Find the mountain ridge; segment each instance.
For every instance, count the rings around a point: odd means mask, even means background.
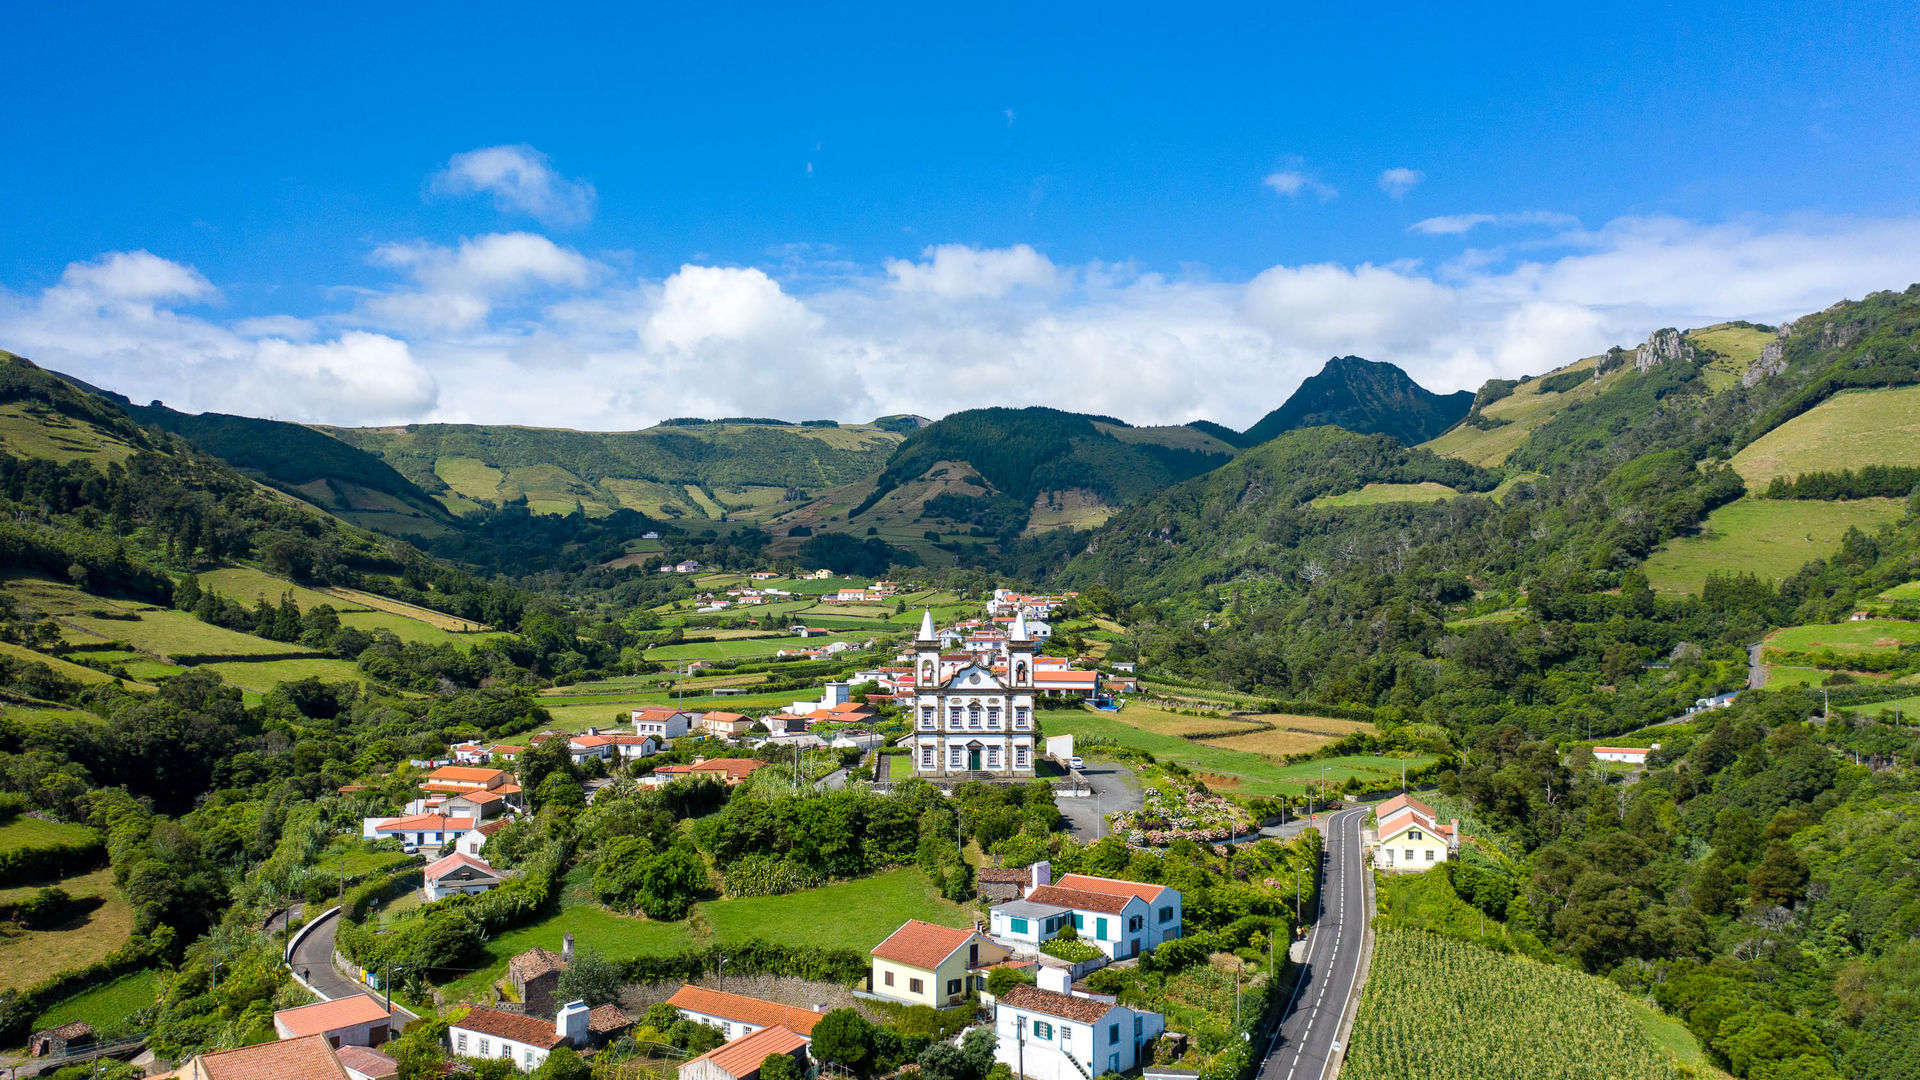
[[[1348,355],[1330,358],[1319,372],[1305,380],[1286,401],[1241,434],[1243,447],[1262,444],[1288,430],[1329,424],[1362,434],[1387,434],[1410,446],[1432,439],[1466,417],[1475,393],[1465,390],[1443,395],[1426,390],[1395,364]]]

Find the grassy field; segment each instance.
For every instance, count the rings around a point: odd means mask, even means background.
[[[82,991],[55,1002],[34,1019],[30,1027],[36,1031],[76,1021],[89,1023],[104,1037],[127,1029],[129,1018],[154,1004],[157,998],[158,982],[154,970],[141,970],[124,975],[108,983]]]
[[[1315,498],[1310,504],[1315,509],[1331,509],[1408,502],[1433,502],[1457,496],[1462,493],[1452,487],[1434,482],[1410,483],[1370,483],[1355,491]]]
[[[697,904],[687,921],[665,923],[618,915],[590,903],[565,907],[547,920],[498,935],[487,943],[480,970],[462,976],[446,988],[450,1000],[477,993],[502,976],[507,959],[535,945],[558,951],[563,934],[572,931],[577,949],[594,949],[613,960],[674,953],[692,947],[755,938],[866,951],[912,917],[953,927],[970,925],[966,910],[938,896],[920,870],[902,869],[787,896],[708,901]]]
[[[104,465],[109,462],[122,462],[135,452],[135,447],[91,425],[77,422],[44,405],[31,402],[10,402],[0,406],[0,446],[20,457],[43,458],[61,462],[84,460]]]
[[[1920,623],[1878,619],[1832,624],[1815,624],[1784,628],[1765,638],[1766,646],[1782,649],[1807,650],[1831,649],[1838,652],[1876,652],[1894,650],[1907,643],[1920,642]]]
[[[443,630],[464,634],[486,631],[487,627],[480,623],[375,594],[353,589],[331,587],[326,590],[327,595],[335,598],[336,607],[342,601],[359,606],[388,612],[421,622]]]
[[[104,866],[96,870],[47,882],[30,882],[0,889],[0,905],[11,905],[23,900],[50,884],[57,884],[75,898],[107,897],[113,894],[115,887],[112,869]]]
[[[339,659],[317,658],[263,661],[226,661],[203,665],[197,669],[215,671],[226,681],[243,689],[264,692],[272,689],[281,682],[292,682],[314,676],[328,682],[357,682],[365,685],[366,679],[353,662]]]
[[[364,609],[363,605],[298,585],[259,570],[245,567],[227,567],[201,574],[199,580],[202,586],[250,607],[260,598],[276,605],[283,595],[290,593],[304,612],[323,603],[343,612]]]
[[[1381,757],[1344,757],[1308,764],[1284,765],[1263,754],[1220,746],[1217,742],[1195,742],[1173,735],[1154,732],[1123,722],[1110,713],[1086,712],[1046,712],[1039,717],[1045,734],[1105,737],[1152,753],[1160,760],[1176,762],[1200,774],[1209,786],[1224,793],[1251,795],[1301,795],[1319,784],[1323,764],[1329,784],[1338,784],[1350,776],[1377,779],[1399,775],[1401,759]],[[1431,763],[1431,758],[1412,757],[1405,760],[1410,769]]]
[[[1904,698],[1848,707],[1847,711],[1875,718],[1884,712],[1890,716],[1898,715],[1906,723],[1910,724],[1920,717],[1920,694]]]
[[[36,652],[16,644],[0,642],[0,654],[22,661],[45,664],[56,673],[85,685],[90,685],[114,682],[114,677],[104,672],[70,662],[60,658]],[[126,684],[133,689],[153,689],[143,684]]]
[[[770,657],[783,649],[819,648],[835,641],[848,640],[849,634],[826,636],[761,638],[691,642],[649,649],[645,655],[647,660],[660,661],[703,659],[709,660]]]
[[[1801,686],[1818,687],[1826,684],[1836,672],[1813,668],[1785,665],[1768,665],[1768,678],[1766,686],[1768,690]],[[1867,673],[1855,673],[1853,677],[1862,682],[1881,681],[1885,676]]]
[[[1739,452],[1730,463],[1752,490],[1762,489],[1775,476],[1795,476],[1803,472],[1836,471],[1870,464],[1920,466],[1920,386],[1873,390],[1851,390],[1835,395],[1807,412],[1774,429]]]
[[[134,924],[134,909],[116,892],[112,892],[104,904],[67,923],[45,930],[0,929],[0,992],[30,986],[52,973],[96,962],[119,948],[131,934]]]
[[[1619,378],[1628,367],[1609,373],[1601,382],[1584,381],[1572,389],[1551,393],[1540,393],[1541,380],[1533,379],[1516,387],[1510,395],[1485,407],[1482,415],[1507,422],[1489,430],[1461,424],[1422,445],[1424,449],[1485,467],[1497,467],[1537,429],[1572,404],[1589,399]],[[1577,370],[1592,372],[1599,357],[1590,357],[1549,374]]]
[[[140,612],[138,620],[106,619],[83,615],[67,616],[69,623],[95,636],[68,632],[68,640],[125,640],[137,649],[170,657],[179,654],[266,655],[295,651],[299,647],[229,630],[203,622],[188,613],[174,610],[150,609]]]
[[[1709,387],[1716,392],[1736,386],[1748,367],[1757,359],[1763,346],[1776,338],[1773,333],[1724,323],[1688,332],[1686,336],[1699,345],[1722,354],[1704,367],[1703,376]]]
[[[1899,519],[1903,512],[1902,500],[1886,498],[1833,502],[1769,500],[1746,497],[1721,507],[1710,514],[1699,535],[1673,539],[1647,559],[1643,566],[1654,589],[1667,593],[1699,593],[1709,572],[1724,571],[1752,572],[1764,580],[1776,581],[1790,576],[1808,561],[1834,553],[1849,526],[1870,532]]]
[[[450,644],[463,649],[469,649],[478,642],[494,634],[456,633],[418,619],[381,610],[344,611],[340,617],[341,624],[366,631],[385,630],[393,633],[404,642],[432,645]]]
[[[95,836],[94,830],[75,824],[47,821],[37,818],[18,816],[0,825],[0,852],[25,847],[38,847],[70,842],[83,842]]]

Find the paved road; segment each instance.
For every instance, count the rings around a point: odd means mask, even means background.
[[[1119,763],[1108,760],[1096,760],[1080,771],[1081,780],[1098,794],[1093,797],[1057,797],[1055,803],[1076,839],[1089,843],[1107,834],[1107,829],[1101,819],[1116,812],[1139,809],[1143,804],[1144,796],[1134,774]]]
[[[1320,908],[1308,941],[1308,954],[1291,1007],[1270,1041],[1255,1080],[1321,1080],[1327,1075],[1343,1012],[1357,989],[1363,953],[1363,941],[1371,914],[1366,907],[1364,851],[1361,832],[1370,808],[1363,807],[1335,812],[1327,823],[1327,856]]]
[[[332,961],[335,934],[338,924],[338,916],[336,912],[321,916],[293,951],[290,967],[328,1000],[364,993],[362,989],[335,970]]]
[[[1763,650],[1763,644],[1754,644],[1749,646],[1750,665],[1748,687],[1752,689],[1760,689],[1766,685],[1769,675],[1768,669],[1762,660]]]

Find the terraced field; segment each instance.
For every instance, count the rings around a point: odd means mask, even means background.
[[[1458,496],[1461,492],[1449,486],[1433,482],[1411,483],[1370,483],[1355,491],[1315,498],[1310,504],[1314,509],[1333,509],[1409,502],[1428,503]]]

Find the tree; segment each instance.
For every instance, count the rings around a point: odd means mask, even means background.
[[[551,1051],[545,1060],[532,1074],[534,1080],[591,1080],[592,1068],[571,1047],[561,1046]]]
[[[974,1076],[967,1058],[960,1048],[946,1041],[937,1041],[928,1046],[919,1056],[916,1061],[925,1080],[970,1080]]]
[[[534,791],[534,802],[537,808],[544,810],[549,808],[578,809],[585,807],[584,794],[579,783],[571,773],[557,771],[548,774]]]
[[[1033,977],[1018,968],[1001,966],[993,968],[988,975],[986,986],[987,992],[998,1000],[1018,985],[1030,985],[1034,983]]]
[[[625,976],[619,967],[606,959],[596,950],[589,949],[577,955],[567,970],[561,973],[556,983],[557,999],[563,1001],[582,1000],[591,1008],[616,1002]]]
[[[852,1008],[841,1008],[829,1012],[815,1025],[811,1045],[811,1053],[822,1060],[858,1072],[871,1054],[874,1036],[873,1025]]]
[[[968,1066],[971,1077],[982,1077],[994,1064],[998,1041],[996,1031],[990,1027],[980,1027],[968,1032],[963,1038],[959,1049]]]
[[[801,1080],[801,1072],[790,1054],[782,1053],[773,1053],[766,1056],[761,1063],[759,1073],[761,1080]]]

